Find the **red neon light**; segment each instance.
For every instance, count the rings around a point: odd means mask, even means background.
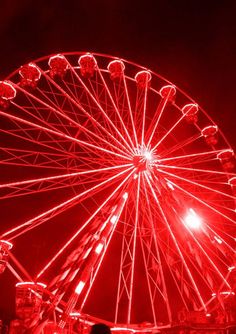
[[[99,243],[96,248],[95,251],[96,254],[100,254],[102,251],[104,247],[105,246],[101,243]]]
[[[11,100],[15,98],[16,94],[16,90],[12,85],[10,82],[6,81],[0,81],[0,98],[4,100]]]
[[[198,229],[200,228],[202,224],[202,220],[191,207],[188,211],[187,215],[184,218],[185,223],[191,228],[194,229]]]
[[[77,286],[75,290],[75,293],[79,295],[82,291],[85,285],[85,282],[81,281],[80,281]]]
[[[230,272],[235,269],[230,259],[234,257],[235,237],[232,233],[235,222],[235,155],[224,136],[208,115],[192,100],[163,78],[130,62],[100,55],[77,54],[55,55],[27,65],[18,72],[23,79],[30,82],[42,80],[36,89],[24,89],[23,82],[18,83],[13,75],[12,83],[0,81],[0,115],[5,119],[2,131],[5,144],[1,149],[1,166],[14,172],[17,166],[28,169],[30,177],[24,181],[11,176],[0,185],[0,196],[6,200],[12,196],[35,195],[39,191],[49,190],[52,195],[64,187],[70,191],[68,198],[59,199],[44,212],[39,212],[3,234],[12,239],[30,231],[38,226],[51,220],[57,221],[57,216],[76,205],[79,213],[78,225],[73,234],[50,259],[45,259],[45,264],[38,277],[44,274],[46,270],[63,262],[63,255],[76,248],[77,267],[70,264],[58,273],[58,286],[52,288],[54,281],[49,282],[49,291],[55,301],[54,308],[62,302],[67,313],[76,306],[83,308],[98,273],[110,255],[108,245],[115,240],[120,244],[116,281],[118,286],[115,297],[111,296],[113,304],[115,323],[134,323],[136,307],[138,270],[143,273],[144,290],[149,295],[145,300],[150,311],[153,327],[148,325],[137,327],[137,331],[144,331],[151,327],[157,330],[164,310],[166,323],[172,323],[172,319],[178,319],[170,297],[173,292],[185,308],[207,310],[213,285],[219,295],[229,296],[232,276]],[[126,319],[120,321],[122,304],[126,306]],[[12,247],[8,241],[1,240],[0,246]],[[30,285],[38,284],[33,282],[22,282],[22,287]],[[179,101],[188,101],[183,108],[178,106]],[[121,330],[127,327],[130,331],[137,332],[130,326],[122,325]],[[191,230],[200,228],[203,233],[195,233]],[[222,255],[225,247],[230,257]],[[197,215],[198,211],[204,213],[204,219]],[[76,279],[77,286],[67,284]],[[82,212],[85,207],[86,220]],[[181,228],[180,221],[187,227]],[[5,113],[6,106],[12,106]],[[177,94],[176,102],[171,104]],[[171,289],[168,283],[172,279]],[[222,287],[226,287],[227,291],[222,291]],[[188,208],[186,218],[184,211]]]
[[[38,282],[32,282],[28,281],[30,282],[20,282],[16,283],[15,287],[16,285],[16,287],[27,286],[38,286],[44,288],[48,287],[47,286],[46,284]]]
[[[9,251],[13,246],[13,244],[5,240],[0,240],[0,248],[3,247],[7,248]]]

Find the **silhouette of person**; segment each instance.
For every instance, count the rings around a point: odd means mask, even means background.
[[[99,324],[95,324],[91,327],[90,334],[111,334],[111,332],[110,327],[105,324],[101,323],[97,323]]]

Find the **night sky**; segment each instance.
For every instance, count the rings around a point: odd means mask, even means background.
[[[233,148],[236,148],[235,128],[236,112],[235,101],[236,67],[235,63],[236,55],[236,1],[185,1],[157,0],[153,1],[91,0],[64,1],[56,0],[41,1],[19,0],[1,0],[0,5],[0,41],[1,45],[0,62],[0,80],[4,79],[7,75],[25,63],[49,54],[74,51],[98,52],[112,55],[136,62],[162,75],[187,93],[203,107],[223,131]],[[0,305],[3,301],[0,294]]]
[[[232,117],[235,121],[235,98],[236,68],[235,64],[236,46],[236,25],[235,21],[236,1],[129,1],[113,0],[87,1],[83,0],[73,1],[32,1],[28,0],[14,1],[1,1],[0,22],[0,39],[1,43],[0,66],[0,78],[2,79],[9,73],[23,64],[45,55],[66,51],[91,51],[105,53],[132,60],[159,73],[187,92],[193,98],[208,112],[230,140],[231,144],[235,145],[233,122]]]

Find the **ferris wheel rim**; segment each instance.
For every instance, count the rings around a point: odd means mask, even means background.
[[[123,61],[127,63],[144,71],[147,71],[147,68],[140,66],[135,63],[124,60],[119,58],[119,60]],[[136,168],[146,168],[144,164],[140,161],[140,158],[135,159],[134,163]],[[164,173],[165,177],[161,178],[160,174],[158,177],[160,177],[162,181],[168,179],[169,175],[171,178],[173,175],[171,177],[171,172],[161,170],[160,173]],[[97,53],[90,53],[94,56],[105,57],[107,60],[107,58],[112,59],[118,59],[118,58]],[[219,134],[220,134],[229,150],[231,149],[231,147],[221,130],[219,130]],[[82,52],[76,52],[72,53],[62,53],[63,56],[68,56],[72,55],[72,56],[84,54],[86,54]],[[165,181],[167,185],[171,190],[171,186],[175,188],[176,186],[175,182],[177,178],[171,180],[169,186],[167,181]],[[169,81],[164,78],[153,72],[148,70],[151,74],[155,75],[162,80],[172,85]],[[201,112],[207,116],[208,120],[215,126],[214,122],[202,108],[200,108]],[[50,56],[45,56],[34,61],[37,63],[46,60],[50,58]],[[187,94],[178,89],[178,91],[184,95],[186,97],[193,103],[195,103],[195,101],[190,98]],[[135,148],[139,151],[138,152],[137,156],[142,155],[142,160],[143,158],[143,148]],[[151,164],[154,162],[149,163],[149,157],[145,157],[145,164],[148,164],[149,167],[152,168]],[[15,71],[7,77],[9,79],[13,77],[17,72]],[[160,165],[161,159],[157,158],[158,162],[158,168],[161,168],[161,163]],[[149,190],[145,190],[145,191],[149,191],[151,194],[153,190],[149,185]],[[200,187],[202,188],[200,189],[204,188],[209,190],[210,188],[209,186],[207,189],[205,185],[204,185]],[[189,181],[184,180],[183,176],[182,179],[185,183]],[[160,140],[157,144],[157,146],[160,145]],[[194,179],[192,183],[194,185],[195,180],[194,182]],[[164,158],[163,160],[162,158],[162,162],[166,159]],[[129,79],[131,78],[127,76],[128,80]],[[150,176],[146,176],[148,180],[148,178]],[[17,121],[17,118],[14,119]],[[236,174],[231,173],[233,174],[231,176]],[[181,187],[178,189],[181,190]],[[51,132],[52,134],[52,130],[50,130]],[[138,182],[142,182],[144,181],[140,181]],[[40,128],[43,129],[43,127]],[[81,140],[80,143],[82,143]],[[202,202],[204,202],[203,199]]]

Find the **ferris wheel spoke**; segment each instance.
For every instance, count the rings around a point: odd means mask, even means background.
[[[73,98],[74,99],[74,103],[78,105],[80,110],[82,111],[82,114],[86,116],[88,121],[90,121],[93,125],[97,133],[99,128],[100,132],[100,136],[107,136],[115,142],[125,151],[130,155],[130,151],[115,137],[109,129],[105,127],[101,124],[99,114],[95,109],[90,100],[86,91],[84,91],[84,88],[79,86],[79,85],[74,83],[76,78],[72,75],[75,73],[71,72],[71,79],[73,80],[75,88],[82,90],[81,96],[78,96],[78,92],[77,91],[73,92],[69,84],[65,80],[63,81],[65,86],[65,87]],[[84,98],[85,95],[87,98],[87,102],[82,101]]]
[[[167,251],[163,255],[165,259],[167,265],[169,269],[174,283],[183,303],[184,308],[185,308],[188,312],[190,308],[189,301],[193,304],[196,309],[197,307],[196,300],[192,299],[191,292],[190,290],[194,288],[187,282],[187,280],[183,276],[181,273],[183,271],[182,264],[181,265],[177,265],[176,261],[173,259],[176,258],[176,254],[173,251],[171,254],[169,247],[167,247]],[[181,251],[183,255],[189,262],[189,263],[194,269],[202,279],[211,291],[212,290],[202,272],[200,268],[197,266],[195,258],[190,258],[188,251],[187,251],[182,248]],[[201,306],[202,308],[202,303]]]
[[[226,172],[210,169],[203,169],[187,167],[184,167],[172,165],[166,165],[158,164],[157,166],[161,168],[165,168],[169,169],[189,171],[197,172],[209,174],[222,176],[226,177]],[[232,177],[236,176],[236,173],[227,172],[227,176],[232,176]]]
[[[59,141],[55,141],[50,135],[47,141],[40,141],[40,139],[35,137],[33,132],[33,128],[27,128],[23,129],[18,123],[13,120],[10,120],[16,125],[18,129],[9,130],[5,130],[1,129],[1,133],[7,136],[11,136],[24,141],[25,142],[31,143],[35,145],[41,147],[37,148],[37,152],[25,148],[23,149],[12,148],[14,147],[5,148],[5,152],[10,159],[11,159],[14,155],[16,159],[18,155],[10,152],[17,152],[21,155],[20,151],[25,156],[34,154],[36,159],[33,159],[34,163],[37,160],[37,153],[40,157],[41,153],[44,161],[45,158],[50,161],[52,158],[46,158],[47,154],[49,157],[53,155],[55,156],[53,160],[59,160],[63,157],[77,158],[77,156],[72,152],[65,151],[65,149]],[[41,148],[42,147],[50,150],[48,151],[41,151]],[[57,159],[56,155],[61,158]],[[54,153],[58,151],[60,153]],[[6,160],[2,160],[3,163]],[[8,140],[8,138],[5,139]],[[4,148],[1,149],[4,150]],[[26,154],[23,153],[26,152]]]
[[[218,235],[217,232],[212,230],[207,224],[206,228],[207,226],[208,231],[203,231],[207,239],[202,241],[202,247],[204,246],[205,251],[208,256],[212,255],[214,258],[217,264],[219,264],[223,265],[224,269],[222,270],[228,271],[229,265],[231,259],[226,259],[220,256],[220,252],[222,254],[220,247],[214,245],[213,244],[214,248],[212,246],[213,242],[214,241],[210,240],[210,235],[209,231],[211,231],[211,237],[214,236],[214,240],[216,241],[216,239],[221,241],[223,245],[221,248],[227,249],[227,251],[234,251],[232,247],[223,239],[223,237]],[[221,276],[225,279],[222,280],[223,284],[226,279],[225,276]],[[209,245],[209,241],[211,241],[211,245]],[[228,262],[225,261],[228,260]],[[217,252],[220,251],[219,253]]]
[[[108,215],[105,220],[103,215],[97,218],[96,230],[89,232],[85,236],[85,246],[83,250],[80,246],[77,248],[70,254],[62,268],[63,269],[50,285],[50,289],[53,289],[53,284],[58,291],[59,283],[67,285],[67,288],[60,289],[60,297],[56,296],[58,302],[67,291],[68,283],[71,283],[75,278],[78,283],[75,291],[70,296],[64,311],[64,316],[69,316],[72,309],[77,305],[81,311],[87,299],[93,284],[108,248],[119,218],[122,212],[127,199],[127,193],[123,193],[123,195],[118,199],[117,204],[110,208]],[[77,263],[75,272],[73,263]],[[76,273],[71,276],[71,271]]]
[[[134,144],[131,138],[127,128],[122,117],[117,105],[116,104],[110,90],[109,89],[105,79],[99,67],[97,70],[99,74],[106,91],[110,101],[111,101],[112,105],[113,109],[114,107],[115,112],[117,115],[122,127],[126,137],[127,137],[132,149],[134,146]]]
[[[168,137],[178,125],[179,124],[180,124],[183,119],[184,119],[185,115],[181,115],[175,123],[163,136],[154,146],[152,149],[152,153],[167,137]]]
[[[147,87],[148,83],[146,78],[143,84],[143,86],[139,87],[137,82],[137,85],[135,101],[133,109],[134,118],[134,122],[136,130],[136,132],[138,140],[138,147],[143,147],[144,145],[145,122],[146,109],[147,105],[147,92],[148,88]]]
[[[130,280],[128,288],[129,289],[128,300],[128,308],[127,319],[127,323],[130,324],[131,320],[131,314],[133,301],[134,283],[134,274],[136,255],[137,234],[137,232],[139,221],[139,216],[140,196],[140,174],[138,175],[137,184],[137,190],[135,204],[135,211],[134,224],[134,228],[132,240],[132,256],[131,254],[132,259],[130,271]]]
[[[175,246],[177,252],[182,261],[184,267],[189,278],[191,282],[195,292],[204,310],[205,309],[206,311],[206,307],[198,287],[196,282],[187,263],[179,245],[179,244],[170,226],[167,218],[160,204],[156,194],[152,185],[148,177],[148,176],[145,175],[145,177],[153,195],[155,201],[159,208],[161,214],[168,230]]]
[[[40,107],[35,105],[30,99],[31,98],[27,96],[27,99],[30,104],[30,108],[29,105],[27,108],[16,103],[17,102],[12,101],[11,104],[15,108],[17,109],[18,113],[21,112],[23,112],[25,116],[28,116],[33,119],[40,123],[50,127],[50,128],[54,130],[58,130],[56,127],[56,122],[54,125],[51,121],[49,124],[48,120],[44,120],[42,115],[40,112],[40,111],[45,113],[47,107],[48,115],[49,120],[50,118],[50,116],[53,111],[53,109],[49,109],[51,108],[46,106]],[[64,125],[63,126],[63,130],[69,134],[68,130],[65,124],[62,123],[62,121],[60,121],[60,126]]]
[[[145,126],[146,118],[147,114],[146,116],[147,103],[148,87],[148,82],[147,80],[144,88],[144,91],[143,103],[142,118],[142,124],[141,141],[141,145],[144,146],[144,142]]]
[[[136,147],[138,147],[138,143],[137,132],[135,126],[134,120],[133,113],[131,105],[130,97],[127,85],[126,77],[125,76],[123,72],[122,76],[124,87],[126,99],[128,107],[129,115],[131,121],[132,131],[133,134]]]
[[[61,94],[53,91],[53,85],[49,82],[47,81],[48,86],[47,89],[42,89],[42,87],[39,88],[38,85],[36,89],[38,94],[42,96],[47,102],[50,105],[56,110],[59,110],[63,112],[66,107],[67,98]],[[66,115],[73,115],[74,119],[78,122],[79,121],[74,108],[74,105],[70,104],[71,109],[69,112],[68,109]]]
[[[119,271],[118,284],[116,297],[115,312],[114,322],[116,323],[118,322],[119,308],[119,304],[123,290],[121,286],[123,281],[122,264],[122,257],[124,253],[125,241],[125,234],[123,234],[121,249],[121,253],[120,251],[121,257]],[[123,227],[125,228],[125,224]]]
[[[88,133],[96,133],[98,137],[103,139],[103,141],[109,143],[113,148],[115,144],[115,143],[119,145],[115,147],[121,151],[121,150],[127,154],[130,154],[130,150],[125,146],[123,145],[121,141],[116,138],[109,129],[103,126],[100,121],[93,116],[93,111],[91,106],[88,101],[88,105],[87,109],[92,111],[90,111],[90,114],[86,109],[85,110],[86,106],[85,104],[84,107],[81,106],[83,112],[90,122],[94,125],[94,130],[96,131],[91,131]],[[65,82],[65,84],[68,90],[70,90],[70,89]],[[109,140],[105,140],[105,136],[106,136],[110,139]],[[111,143],[111,139],[113,143],[114,141],[114,144]],[[98,131],[99,129],[100,131],[100,132]]]
[[[167,311],[170,323],[171,322],[172,316],[167,290],[167,286],[162,263],[159,247],[157,236],[157,232],[154,221],[154,215],[151,204],[149,194],[147,188],[146,180],[143,179],[144,191],[145,199],[147,203],[147,219],[150,223],[151,227],[151,234],[150,238],[153,239],[155,254],[149,256],[145,256],[144,247],[143,245],[147,242],[141,236],[141,242],[143,255],[143,259],[145,264],[146,270],[146,274],[148,282],[149,293],[150,295],[154,319],[156,324],[155,307],[155,301],[157,298],[156,294],[156,290],[158,290],[160,294],[166,303],[167,305]],[[154,276],[151,272],[149,273],[147,260],[150,259],[153,263],[155,260],[155,264],[151,263],[151,269],[155,272],[156,270],[156,277],[152,277]],[[150,243],[146,245],[147,253],[152,252],[151,247],[151,240]],[[151,293],[151,283],[149,277],[150,277],[154,285],[154,289]],[[161,283],[163,291],[160,289]]]
[[[43,100],[32,94],[27,91],[19,86],[14,86],[24,94],[25,94],[32,104],[34,100],[46,109],[48,113],[48,117],[50,120],[50,113],[54,114],[59,123],[59,124],[55,123],[55,124],[44,121],[43,115],[39,113],[40,107],[33,106],[35,112],[33,113],[27,110],[23,107],[16,104],[16,103],[12,102],[13,105],[28,114],[30,113],[36,120],[43,124],[47,127],[50,126],[53,130],[65,133],[69,137],[75,137],[71,133],[72,129],[73,131],[72,125],[77,128],[84,133],[95,139],[98,139],[110,147],[123,153],[123,151],[116,146],[115,146],[110,142],[104,139],[101,135],[99,136],[93,131],[89,130],[89,129],[65,114],[64,110],[58,110],[58,107],[54,105],[50,105]],[[45,99],[45,93],[38,88],[37,89],[42,95]],[[68,125],[65,125],[65,120],[67,121]],[[38,117],[34,114],[39,114],[40,117]],[[61,127],[63,131],[57,128]],[[45,113],[45,109],[41,110]]]
[[[179,150],[184,148],[189,145],[192,144],[200,138],[201,138],[201,134],[196,134],[184,140],[180,141],[175,145],[171,146],[170,148],[166,148],[162,151],[160,152],[160,156],[163,157],[167,156]]]
[[[211,210],[212,211],[216,213],[220,216],[225,218],[226,220],[231,222],[235,224],[236,222],[231,218],[218,210],[214,207],[210,205],[205,201],[204,201],[189,191],[188,191],[174,182],[173,183],[173,180],[169,182],[174,185],[173,186],[180,190],[184,193],[188,195],[195,200]]]
[[[34,167],[50,169],[54,169],[65,170],[65,162],[66,158],[64,155],[46,152],[38,151],[38,152],[27,150],[18,150],[13,148],[7,147],[0,148],[1,152],[1,159],[0,164],[3,165],[21,166],[28,167]]]
[[[171,89],[170,89],[165,97],[162,97],[157,107],[155,113],[154,111],[154,116],[149,127],[147,131],[147,139],[148,141],[146,146],[149,147],[152,141],[154,135],[158,127],[162,116],[164,112],[168,102],[171,95]]]
[[[236,199],[236,197],[226,193],[210,187],[204,185],[198,182],[196,182],[191,180],[166,171],[159,169],[160,173],[162,173],[168,175],[177,179],[196,186],[200,188],[205,189],[209,191],[223,196],[234,200]]]
[[[111,182],[118,178],[122,175],[134,168],[130,167],[122,171],[88,189],[57,205],[41,214],[10,230],[2,234],[2,238],[8,237],[8,240],[12,240],[18,236],[44,223],[57,215],[67,209],[68,209],[82,201],[88,196],[92,193],[95,194],[95,190],[100,191],[105,188],[102,187],[107,184],[111,185]]]
[[[83,309],[94,282],[100,268],[102,264],[104,257],[107,252],[110,243],[117,226],[118,222],[123,211],[125,204],[126,206],[128,196],[128,192],[124,192],[120,200],[115,208],[115,212],[114,210],[109,218],[109,221],[112,222],[113,227],[110,229],[109,233],[107,233],[104,250],[101,257],[100,258],[98,264],[95,269],[94,272],[92,279],[90,281],[90,285],[86,292],[86,294],[81,304],[81,309]]]
[[[92,93],[91,91],[85,83],[72,66],[68,63],[70,69],[73,73],[86,92],[87,92],[93,102],[100,111],[104,117],[104,118],[115,132],[119,137],[121,141],[125,144],[126,148],[132,153],[132,148],[121,133],[117,127],[110,118],[97,99]]]
[[[170,271],[172,277],[180,296],[183,303],[185,309],[189,311],[189,302],[188,302],[191,298],[187,284],[186,279],[181,275],[182,269],[177,266],[178,261],[176,261],[176,254],[173,248],[170,248],[166,241],[162,238],[159,242],[164,244],[163,249],[164,249],[163,254],[167,265]],[[191,265],[209,288],[212,292],[212,287],[210,286],[208,281],[205,276],[209,277],[207,272],[204,270],[204,266],[199,264],[197,260],[197,254],[193,254],[192,247],[193,249],[193,244],[191,244],[191,247],[186,248],[182,247],[181,251],[185,257],[189,261]],[[185,245],[189,243],[188,237],[186,235],[185,240]],[[192,259],[190,256],[191,253]]]
[[[115,323],[119,322],[120,319],[124,318],[122,321],[128,322],[131,321],[131,316],[133,304],[134,282],[134,274],[136,258],[136,243],[138,223],[137,216],[136,208],[138,208],[137,197],[139,197],[137,190],[133,188],[135,182],[132,182],[129,191],[129,201],[133,202],[134,207],[130,208],[127,202],[126,210],[123,216],[123,229],[121,247],[120,258],[119,273],[117,289],[116,298]],[[122,315],[122,306],[125,302],[126,315]],[[136,179],[135,184],[140,183]]]
[[[184,307],[185,307],[186,310],[189,310],[189,300],[190,296],[183,292],[185,284],[184,280],[183,278],[181,282],[181,277],[179,277],[179,272],[180,272],[178,268],[174,267],[173,261],[169,259],[172,259],[171,255],[167,253],[169,251],[169,247],[167,247],[165,252],[163,252],[163,257],[164,255],[165,262],[168,267],[171,274],[171,276],[178,292]]]
[[[109,147],[113,149],[115,149],[115,151],[119,151],[120,153],[124,153],[123,148],[122,146],[122,149],[116,146],[109,141],[104,138],[102,134],[98,134],[93,131],[89,130],[86,126],[82,125],[77,121],[73,121],[73,119],[69,118],[69,122],[74,124],[74,126],[78,128],[78,129],[76,136],[77,138],[79,134],[79,132],[78,131],[82,132],[82,133],[87,135],[89,140],[90,138],[96,142],[96,140],[102,141],[100,142],[104,143]],[[68,119],[68,117],[61,111],[60,110],[60,114],[57,110],[54,111],[64,118]],[[49,99],[45,93],[41,90],[40,91],[43,95],[45,98]],[[62,121],[59,123],[63,124]],[[71,134],[67,132],[69,131],[66,132],[69,134]],[[56,107],[58,106],[53,106]]]
[[[94,118],[91,113],[88,113],[79,102],[78,100],[74,100],[72,96],[70,95],[64,90],[51,78],[41,69],[39,69],[40,73],[45,77],[46,81],[50,83],[64,95],[78,110],[82,111],[82,113],[88,117],[91,122],[95,125],[95,129],[98,128],[102,129],[109,137],[116,141],[117,144],[123,149],[130,153],[121,143],[120,141],[119,141],[101,125],[99,121]],[[93,131],[89,131],[87,128],[80,125],[80,122],[76,121],[67,115],[64,110],[58,110],[58,108],[55,109],[52,105],[48,105],[46,102],[25,90],[19,86],[15,85],[15,88],[21,91],[28,96],[36,101],[55,114],[61,117],[66,120],[70,123],[86,132],[93,133]],[[44,94],[44,92],[43,91],[39,89],[38,91]],[[64,122],[60,122],[61,125]]]
[[[228,240],[231,239],[231,242],[235,243],[235,236],[228,233],[227,233],[220,228],[214,227],[214,228],[208,224],[206,224],[207,228],[208,231],[204,230],[205,235],[206,233],[207,238],[212,239],[217,242],[217,247],[219,244],[220,251],[224,253],[225,256],[225,247],[229,250],[230,250],[234,255],[235,251],[234,247],[227,242],[222,235],[224,235]],[[219,233],[216,232],[218,229]],[[220,246],[223,245],[223,247]],[[222,259],[219,260],[222,261]],[[222,247],[222,251],[221,249]]]
[[[211,160],[216,160],[216,156],[218,152],[219,153],[223,151],[221,150],[214,150],[210,151],[202,152],[192,154],[188,154],[180,156],[178,156],[167,158],[161,158],[156,161],[159,162],[170,161],[175,160],[188,159],[188,163],[190,164],[191,162],[191,165],[194,161],[192,163],[191,158],[195,159],[201,157],[202,157],[202,161],[201,159],[196,162],[197,163],[201,162],[205,162],[206,160],[204,159],[208,159],[208,154],[209,156],[213,155],[213,159],[212,157]]]
[[[159,237],[157,239],[158,249],[162,250],[162,254],[170,271],[173,281],[176,286],[176,288],[187,311],[189,309],[188,304],[188,300],[187,302],[186,297],[189,301],[191,299],[189,292],[187,294],[188,288],[183,278],[181,278],[180,273],[183,270],[176,267],[172,267],[174,266],[173,262],[174,262],[170,253],[175,253],[176,251],[168,246],[165,241],[165,238]],[[171,313],[171,309],[170,307],[171,303],[169,301],[169,311],[170,317],[172,317]],[[163,274],[163,282],[164,280],[163,286],[166,286],[164,274],[164,271]],[[169,299],[167,291],[167,288],[165,288],[166,292],[165,293],[167,300]],[[154,235],[159,234],[154,229],[153,233]],[[185,297],[183,291],[185,291],[186,296]],[[161,221],[164,218],[160,217]],[[156,217],[157,213],[155,213]],[[194,263],[193,264],[195,267]]]
[[[198,280],[203,280],[200,282],[204,283],[208,290],[208,292],[212,294],[214,290],[213,291],[213,287],[214,281],[213,283],[213,278],[215,278],[215,273],[213,273],[206,267],[204,265],[200,259],[197,250],[194,250],[195,253],[192,253],[192,248],[182,248],[182,251],[185,257],[189,264],[195,271],[198,275]],[[183,279],[182,286],[187,286],[185,279]],[[184,290],[185,295],[187,295],[185,288]],[[207,306],[207,303],[205,303],[205,306]],[[187,305],[186,309],[189,309]],[[200,287],[202,286],[199,283]]]
[[[45,182],[41,181],[41,183],[37,184],[37,187],[35,184],[30,186],[25,185],[23,188],[23,185],[19,186],[20,185],[16,186],[6,187],[9,189],[4,189],[5,191],[2,190],[0,184],[1,193],[2,191],[3,195],[0,195],[0,199],[4,199],[23,196],[26,195],[34,195],[38,193],[55,190],[63,188],[71,187],[71,183],[68,183],[68,177],[67,179],[62,181],[62,180],[55,182],[56,181],[45,180]]]
[[[67,115],[65,113],[62,109],[60,109],[51,103],[52,104],[48,104],[45,99],[45,94],[37,87],[37,92],[41,94],[41,97],[33,94],[19,85],[13,84],[13,87],[18,91],[24,96],[25,96],[31,105],[31,108],[33,108],[33,113],[26,109],[26,107],[20,106],[13,101],[12,104],[19,109],[26,113],[30,114],[31,117],[35,118],[43,124],[48,126],[57,131],[56,125],[62,127],[64,132],[65,132],[69,135],[69,129],[72,123],[75,127],[80,127],[79,123]],[[55,115],[53,121],[49,121],[50,119],[52,120],[51,114]],[[54,123],[57,121],[58,123]],[[65,125],[65,121],[67,122]],[[46,116],[45,114],[46,111]]]
[[[53,257],[40,271],[37,275],[37,279],[42,276],[45,272],[58,258],[68,247],[78,236],[91,222],[101,211],[109,202],[122,188],[122,187],[126,188],[125,185],[133,173],[133,169],[124,179],[108,196],[102,203],[93,213],[88,219],[72,236],[60,249]]]
[[[72,171],[77,172],[80,166],[89,168],[94,168],[94,162],[88,154],[88,150],[86,151],[87,157],[82,155],[84,152],[75,152],[73,156],[72,153],[67,156],[63,154],[59,153],[55,153],[39,150],[35,151],[29,150],[24,149],[24,150],[7,147],[0,148],[1,152],[1,159],[0,164],[5,165],[31,167],[35,167],[39,170],[48,169],[55,169],[64,171],[69,169],[71,173]],[[105,158],[99,158],[99,156],[96,160],[96,166],[104,166]],[[35,145],[37,145],[37,142],[32,141],[27,139]],[[53,149],[47,145],[46,145],[42,145],[48,148]],[[110,162],[108,158],[109,164],[111,164],[111,160]],[[11,133],[10,135],[15,135]],[[20,137],[22,139],[26,139]]]
[[[224,276],[223,275],[220,270],[210,256],[206,251],[202,245],[194,235],[190,229],[185,224],[186,230],[187,228],[188,233],[192,238],[194,242],[195,245],[200,249],[201,253],[202,254],[203,254],[208,261],[208,262],[212,267],[214,269],[214,273],[217,273],[222,280],[222,283],[223,281],[230,290],[231,288],[231,287],[227,281],[226,281]]]
[[[165,300],[165,298],[157,282],[159,278],[156,274],[157,278],[153,277],[154,275],[149,272],[150,270],[148,265],[150,260],[149,259],[150,257],[155,258],[155,255],[151,253],[150,249],[151,247],[151,240],[150,243],[144,241],[142,237],[140,241],[142,251],[142,255],[144,262],[145,272],[147,281],[149,296],[151,302],[152,314],[152,315],[154,322],[155,327],[157,324],[156,314],[155,307],[155,301],[157,293],[158,292],[161,297]]]
[[[129,160],[132,158],[127,157],[124,155],[119,154],[109,150],[102,147],[96,146],[95,144],[91,144],[88,142],[83,141],[67,135],[58,131],[52,130],[32,122],[30,122],[22,118],[19,118],[15,116],[8,114],[4,112],[0,111],[0,115],[4,116],[10,119],[26,125],[28,125],[36,129],[44,131],[46,133],[52,134],[64,139],[68,139],[83,146],[88,147],[91,149],[96,149],[96,150],[111,154],[124,159],[124,158]]]
[[[42,178],[37,178],[20,181],[2,184],[0,184],[0,190],[3,194],[0,199],[8,198],[17,196],[21,196],[30,194],[34,194],[38,192],[47,191],[71,186],[71,182],[67,182],[72,178],[91,175],[92,174],[96,174],[96,178],[98,177],[98,173],[113,171],[117,169],[127,168],[131,166],[131,164],[125,164],[127,165],[122,165],[107,167],[106,168],[92,169],[71,173],[66,173],[58,175],[49,176]],[[73,184],[86,182],[80,179],[78,181],[74,181]]]
[[[73,120],[80,125],[80,121],[78,111],[78,107],[79,106],[74,103],[71,102],[74,100],[78,100],[78,96],[75,96],[68,86],[69,95],[65,95],[63,91],[59,90],[59,88],[55,93],[55,84],[57,88],[60,86],[56,84],[54,80],[51,81],[51,77],[49,82],[48,77],[49,79],[48,74],[44,76],[48,86],[47,89],[43,88],[44,87],[37,88],[38,92],[46,99],[48,104],[52,106],[55,110],[59,111]],[[69,98],[70,96],[72,100]]]
[[[50,150],[49,154],[50,153],[58,152],[63,153],[65,157],[68,156],[76,158],[76,155],[71,152],[67,152],[65,147],[62,146],[66,144],[65,139],[56,140],[52,135],[52,132],[48,131],[44,128],[39,125],[25,121],[24,119],[3,113],[2,115],[9,119],[15,127],[14,129],[5,130],[1,129],[1,132],[7,136],[12,136],[31,144],[39,146],[41,149],[41,146]],[[42,133],[46,133],[47,137],[42,139]],[[64,137],[61,135],[62,139]],[[37,152],[40,154],[40,151]]]

